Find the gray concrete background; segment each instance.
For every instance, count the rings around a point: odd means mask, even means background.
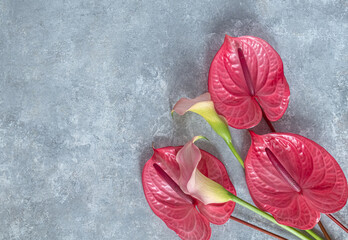
[[[290,106],[282,119],[274,124],[277,130],[301,134],[321,144],[336,158],[347,176],[348,172],[348,86],[347,82],[348,46],[348,6],[346,1],[272,1],[268,0],[256,1],[118,1],[105,0],[85,1],[79,0],[51,1],[41,0],[33,1],[1,0],[0,8],[0,239],[62,239],[67,240],[88,239],[177,239],[175,233],[167,228],[163,222],[152,213],[144,198],[141,183],[141,171],[145,161],[152,156],[151,146],[182,145],[194,135],[202,134],[211,139],[209,143],[200,142],[199,146],[220,158],[225,164],[239,196],[251,202],[243,177],[242,169],[222,141],[200,117],[192,114],[182,117],[176,116],[172,121],[169,110],[180,97],[195,97],[207,90],[207,74],[212,59],[223,41],[225,33],[233,36],[254,35],[265,39],[278,51],[284,61],[285,71],[291,90]],[[213,226],[212,239],[270,239],[265,235],[231,221],[222,226]],[[241,207],[236,207],[234,215],[291,238],[287,233]],[[236,147],[244,158],[250,139],[246,130],[231,129]],[[334,239],[344,239],[343,231],[323,216],[323,221]],[[348,225],[348,206],[334,215]],[[259,133],[269,132],[263,121],[255,130]]]

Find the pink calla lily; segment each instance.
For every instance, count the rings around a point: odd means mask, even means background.
[[[216,133],[222,137],[233,153],[242,166],[245,167],[242,159],[236,151],[233,145],[231,136],[226,119],[222,116],[218,114],[215,110],[213,100],[212,102],[209,93],[205,93],[193,99],[182,98],[177,102],[173,108],[172,115],[174,111],[180,115],[184,115],[187,112],[193,112],[203,117],[210,125]]]
[[[209,93],[205,93],[193,99],[181,98],[174,106],[172,112],[176,112],[180,115],[184,115],[188,111],[196,113],[203,117],[210,125],[216,133],[220,135],[224,139],[227,144],[232,141],[230,133],[228,127],[228,125],[224,117],[217,114],[214,107],[214,103],[211,100]]]
[[[306,138],[299,135],[287,133],[274,133],[261,136],[251,132],[252,139],[252,143],[245,161],[245,171],[247,184],[252,198],[257,207],[272,214],[278,223],[302,229],[310,229],[314,227],[320,219],[320,213],[333,213],[343,208],[347,201],[348,195],[347,181],[342,170],[334,158],[323,148],[314,142]]]
[[[150,160],[148,160],[144,167],[142,177],[143,186],[146,199],[154,213],[164,221],[169,228],[173,230],[183,239],[209,239],[211,234],[210,223],[217,224],[224,224],[229,218],[235,207],[235,203],[231,201],[227,191],[236,194],[235,190],[228,176],[224,165],[216,158],[210,154],[197,148],[194,143],[199,137],[195,137],[183,147],[167,147],[158,149],[154,149],[154,153]]]

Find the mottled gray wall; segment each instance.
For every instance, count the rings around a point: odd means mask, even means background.
[[[348,48],[348,6],[346,1],[272,1],[268,0],[256,1],[130,1],[94,0],[37,1],[1,0],[0,6],[0,239],[62,239],[67,240],[88,239],[177,239],[174,232],[166,228],[165,224],[151,212],[142,193],[141,171],[145,162],[152,154],[151,146],[181,145],[195,135],[202,134],[210,139],[209,143],[200,142],[199,146],[219,157],[225,164],[241,198],[251,201],[243,177],[242,169],[222,141],[201,118],[193,114],[172,119],[169,110],[180,97],[194,97],[206,91],[208,68],[226,33],[233,36],[254,35],[263,38],[273,45],[282,57],[291,91],[290,105],[282,119],[274,124],[277,130],[302,134],[324,146],[337,160],[348,176],[348,86],[347,82]],[[213,226],[212,239],[269,239],[264,235],[232,221],[222,226]],[[238,206],[233,214],[288,237],[286,232]],[[236,147],[244,158],[250,141],[247,131],[231,129]],[[323,221],[335,239],[343,239],[343,231],[323,216]],[[348,206],[335,215],[347,224]],[[254,130],[260,133],[268,132],[267,126],[263,123]]]

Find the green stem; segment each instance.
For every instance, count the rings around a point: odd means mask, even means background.
[[[317,240],[322,240],[322,238],[321,238],[311,230],[306,230],[307,233],[311,235],[311,236]]]
[[[265,212],[262,211],[256,207],[243,200],[232,194],[230,194],[230,196],[231,200],[244,207],[245,207],[259,215],[274,223],[293,234],[298,237],[298,238],[307,240],[311,240],[312,239],[308,237],[299,231],[291,227],[287,226],[277,223],[275,219],[269,214]],[[313,232],[311,230],[307,230],[308,233],[312,235],[315,239],[319,240],[323,240]]]
[[[228,146],[241,165],[244,169],[244,162],[243,160],[238,153],[234,147],[231,141],[225,141]]]

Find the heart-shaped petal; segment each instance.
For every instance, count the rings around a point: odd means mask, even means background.
[[[181,239],[189,239],[206,240],[210,239],[211,234],[211,230],[209,222],[202,214],[198,212],[193,204],[189,202],[169,186],[167,182],[158,176],[156,169],[154,167],[155,162],[152,157],[145,165],[143,171],[142,178],[144,191],[147,202],[155,214],[164,221],[167,226],[178,234]],[[175,152],[175,148],[170,149]],[[169,169],[163,169],[167,171]]]
[[[310,229],[320,220],[320,212],[327,213],[331,213],[339,210],[347,203],[348,193],[347,181],[341,169],[335,159],[323,148],[311,140],[295,134],[283,133],[273,133],[260,136],[251,132],[252,139],[252,143],[245,161],[245,167],[246,179],[249,191],[256,205],[262,210],[270,212],[279,223],[294,227],[301,229]],[[268,151],[274,155],[275,159],[272,159]],[[273,162],[278,160],[278,164]]]
[[[158,149],[154,149],[154,155],[145,165],[142,178],[144,191],[146,198],[153,212],[164,221],[169,228],[173,230],[183,239],[209,239],[211,234],[209,223],[220,224],[227,222],[234,209],[235,203],[230,201],[225,203],[205,205],[197,199],[191,201],[185,196],[173,187],[159,175],[156,169],[157,164],[175,183],[179,183],[180,173],[180,167],[176,160],[177,153],[184,147],[167,147]],[[228,176],[225,168],[219,160],[207,152],[200,150],[201,158],[197,167],[198,171],[220,184],[230,192],[235,194],[235,190]],[[199,210],[196,209],[196,205]]]
[[[288,84],[283,72],[283,64],[281,59],[277,52],[265,41],[259,38],[248,36],[238,37],[234,38],[226,35],[224,43],[214,58],[209,71],[209,92],[214,103],[216,111],[221,115],[225,117],[229,125],[239,129],[250,128],[258,124],[262,117],[262,108],[269,120],[275,121],[282,117],[288,105],[290,93]]]

